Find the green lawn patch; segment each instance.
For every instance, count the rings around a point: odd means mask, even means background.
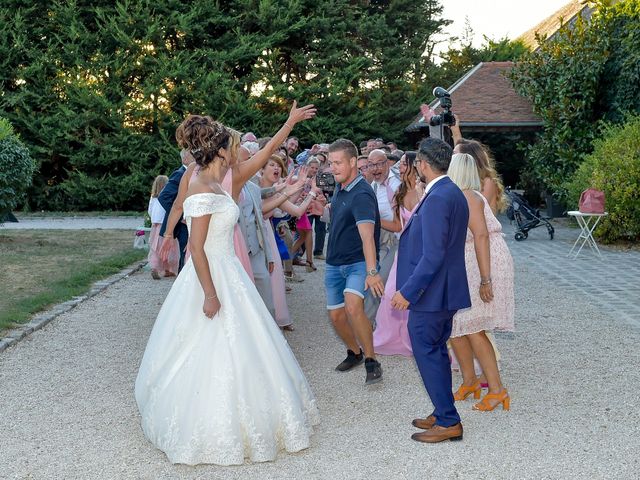
[[[53,305],[69,300],[73,297],[85,293],[94,282],[118,272],[125,267],[146,257],[147,251],[132,249],[132,232],[119,230],[0,230],[0,256],[2,263],[0,274],[0,331],[28,321],[32,315]]]

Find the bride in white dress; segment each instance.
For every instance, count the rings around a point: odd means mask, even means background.
[[[142,427],[147,438],[167,455],[171,462],[187,464],[213,463],[222,465],[243,464],[246,458],[256,462],[275,460],[278,450],[296,452],[309,447],[312,426],[320,422],[317,406],[309,384],[281,332],[235,254],[232,237],[239,211],[234,201],[225,193],[217,182],[227,155],[228,132],[224,126],[204,116],[192,126],[192,151],[202,170],[191,186],[183,208],[190,236],[191,257],[176,280],[158,315],[146,348],[135,386],[135,395],[142,419]]]

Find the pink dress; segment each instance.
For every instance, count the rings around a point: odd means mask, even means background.
[[[234,234],[233,238],[234,248],[236,254],[245,270],[251,279],[253,280],[253,273],[247,247],[241,230],[239,224],[236,223],[234,230]],[[220,186],[230,195],[232,195],[232,169],[228,169],[226,174]],[[240,199],[242,199],[242,191],[240,194]]]
[[[268,218],[264,220],[265,229],[265,233],[268,238],[269,245],[271,249],[274,260],[274,267],[273,271],[270,275],[275,311],[275,320],[279,327],[292,325],[292,323],[286,299],[286,291],[284,274],[279,252],[271,222]]]
[[[384,355],[397,355],[412,356],[412,349],[407,327],[408,317],[408,311],[403,311],[395,309],[391,306],[391,300],[396,291],[396,282],[397,252],[385,287],[385,291],[380,303],[376,317],[376,328],[373,334],[374,349],[377,354]],[[412,212],[401,207],[400,212],[403,224],[404,226],[411,216]]]
[[[311,224],[309,219],[307,213],[304,213],[303,215],[298,218],[296,225],[297,229],[302,230],[311,230]]]
[[[176,246],[171,249],[167,262],[163,261],[158,253],[164,241],[171,241],[160,236],[159,234],[162,224],[157,223],[152,225],[149,242],[149,248],[148,261],[151,269],[161,273],[172,273],[173,275],[177,275],[180,256],[179,255],[179,248],[177,240],[172,240]]]
[[[149,265],[153,271],[177,275],[179,262],[179,250],[178,241],[175,239],[164,238],[159,235],[163,220],[166,213],[156,198],[151,198],[149,203],[148,212],[152,222],[149,240],[149,250],[148,259]],[[163,261],[159,254],[163,242],[172,241],[173,245],[170,251],[167,262]]]
[[[460,310],[454,315],[451,337],[457,337],[483,331],[514,331],[514,269],[512,257],[502,234],[502,228],[485,198],[479,194],[484,202],[484,212],[490,239],[490,255],[492,287],[494,298],[489,304],[482,301],[479,294],[480,276],[474,245],[473,234],[468,229],[465,247],[465,260],[472,307]]]

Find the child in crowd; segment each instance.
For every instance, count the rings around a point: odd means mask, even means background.
[[[160,272],[163,272],[165,277],[175,276],[178,270],[179,254],[179,249],[176,241],[176,248],[172,249],[171,253],[166,263],[162,260],[159,254],[160,248],[164,239],[159,234],[166,213],[158,199],[159,194],[168,182],[168,177],[164,175],[160,175],[155,178],[152,186],[151,195],[148,207],[148,213],[151,219],[152,227],[150,235],[148,261],[151,268],[151,275],[154,280],[160,280]]]

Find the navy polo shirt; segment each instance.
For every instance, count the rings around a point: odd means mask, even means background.
[[[360,174],[353,181],[344,187],[338,184],[331,201],[331,215],[329,239],[326,263],[335,266],[347,265],[365,261],[362,242],[357,226],[361,223],[371,223],[375,225],[374,232],[376,251],[378,257],[380,232],[380,218],[377,200],[372,188]]]

